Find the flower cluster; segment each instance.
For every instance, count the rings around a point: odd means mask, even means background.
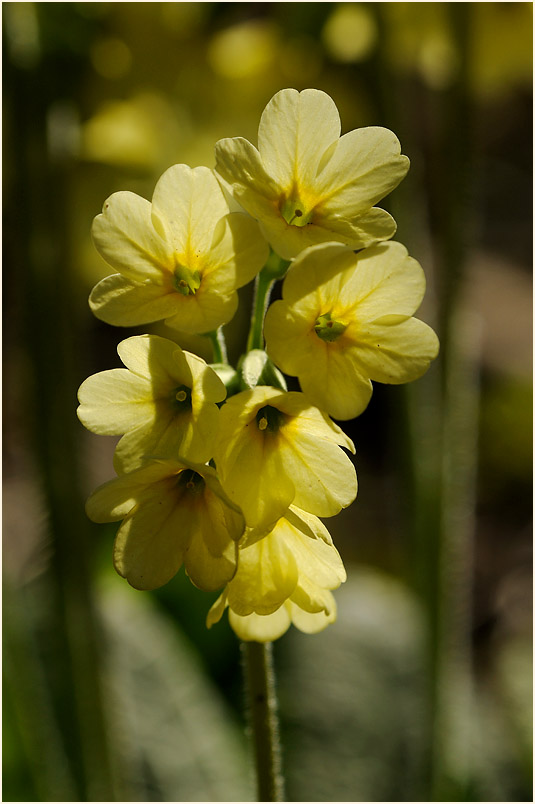
[[[333,591],[346,579],[342,561],[321,518],[333,516],[353,501],[357,492],[356,472],[346,450],[354,453],[354,445],[335,421],[357,417],[369,404],[373,382],[404,383],[422,376],[439,350],[435,332],[413,316],[425,293],[424,271],[400,243],[390,241],[397,225],[388,213],[374,205],[400,182],[410,165],[393,133],[379,126],[359,129],[340,137],[340,120],[334,101],[322,91],[286,89],[276,94],[261,115],[257,149],[241,137],[217,142],[215,170],[174,165],[158,180],[151,203],[128,191],[112,194],[95,220],[92,233],[97,250],[116,272],[102,280],[90,294],[90,307],[99,319],[121,327],[162,321],[180,332],[206,334],[215,346],[212,365],[168,339],[148,334],[130,337],[118,344],[123,367],[91,375],[79,388],[79,419],[97,434],[121,436],[113,458],[117,477],[98,488],[87,501],[87,514],[96,522],[121,521],[114,545],[114,567],[135,589],[152,590],[168,582],[182,565],[195,586],[206,591],[224,590],[207,615],[208,627],[219,620],[228,606],[231,627],[242,640],[269,641],[280,637],[292,623],[306,633],[319,631],[336,618]],[[230,321],[238,306],[237,289],[256,277],[256,296],[247,348],[236,369],[227,364],[221,327]],[[283,279],[282,298],[267,309],[270,288],[277,279]],[[302,391],[288,392],[283,374],[297,377]]]

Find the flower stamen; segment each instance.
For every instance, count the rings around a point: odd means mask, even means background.
[[[277,433],[284,420],[284,415],[277,409],[269,405],[263,407],[257,412],[256,419],[258,429],[262,432],[266,430],[270,433]]]

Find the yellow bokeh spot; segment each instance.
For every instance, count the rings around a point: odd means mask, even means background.
[[[267,70],[274,61],[277,52],[278,38],[275,27],[263,21],[252,21],[235,25],[215,34],[208,48],[208,60],[214,72],[226,78],[237,79],[258,75]]]
[[[337,6],[323,27],[322,36],[325,47],[333,59],[346,63],[363,61],[371,54],[377,39],[377,30],[375,22],[369,10],[362,4],[355,4],[350,3]]]
[[[105,78],[110,80],[117,79],[124,77],[130,69],[132,61],[132,56],[130,50],[124,41],[116,38],[106,38],[97,40],[91,49],[91,61],[94,68],[98,74]]]

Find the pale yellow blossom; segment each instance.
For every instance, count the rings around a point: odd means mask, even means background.
[[[96,248],[109,265],[119,272],[103,279],[92,291],[89,304],[95,315],[108,323],[121,326],[139,325],[165,319],[169,326],[191,333],[206,333],[229,321],[237,309],[238,300],[236,289],[253,279],[267,259],[268,249],[256,223],[246,214],[229,211],[228,203],[212,171],[205,167],[190,168],[185,165],[175,165],[164,173],[155,187],[152,203],[131,192],[117,192],[108,198],[101,214],[94,219],[92,234]]]
[[[358,249],[393,236],[397,225],[388,213],[374,205],[397,186],[409,169],[409,159],[400,153],[400,142],[390,130],[375,126],[356,129],[340,137],[341,123],[335,103],[326,93],[315,89],[284,89],[277,93],[268,104],[261,117],[258,135],[258,150],[248,141],[239,137],[220,140],[216,145],[216,170],[243,208],[257,219],[264,234],[276,253],[284,259],[292,259],[306,247],[328,241],[337,241]]]

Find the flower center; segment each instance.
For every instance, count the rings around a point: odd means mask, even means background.
[[[191,410],[191,388],[184,385],[182,385],[175,389],[174,403],[175,407],[179,412],[183,412]]]
[[[181,491],[196,495],[200,495],[204,490],[205,482],[203,477],[192,469],[185,469],[178,474],[177,486]]]
[[[284,198],[281,203],[280,208],[282,216],[287,223],[294,226],[303,227],[311,222],[312,214],[312,210],[308,211],[303,203],[300,199]]]
[[[284,421],[284,415],[277,409],[269,405],[259,409],[256,415],[256,420],[258,428],[262,432],[267,430],[270,433],[277,433]]]
[[[179,263],[177,263],[173,273],[173,286],[175,290],[185,296],[194,295],[201,285],[201,276],[199,272],[190,270],[189,268]]]
[[[343,334],[347,327],[347,325],[340,321],[333,320],[330,311],[318,317],[315,323],[314,328],[317,336],[326,342],[334,342]]]

